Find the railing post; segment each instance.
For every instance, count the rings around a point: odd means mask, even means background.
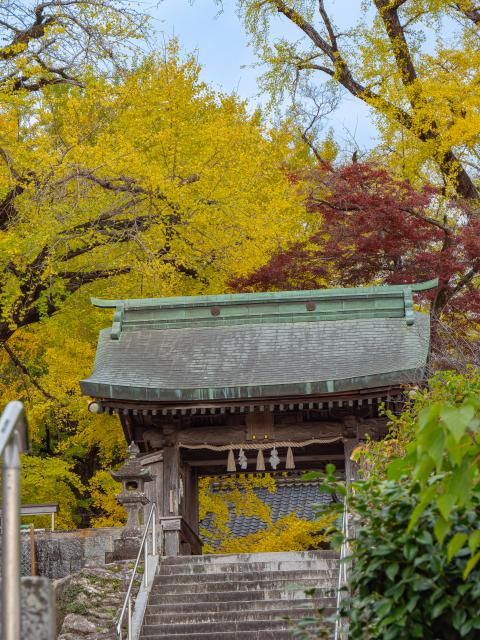
[[[20,640],[20,542],[20,462],[18,436],[15,430],[4,449],[2,470],[3,496],[2,551],[2,635],[4,640]]]
[[[2,633],[3,640],[20,640],[20,512],[20,453],[28,450],[28,431],[22,402],[13,401],[8,403],[0,418],[0,454],[3,458],[2,473],[3,515],[2,532]]]
[[[122,640],[122,627],[125,615],[127,615],[127,640],[132,640],[132,606],[131,595],[135,577],[137,574],[139,565],[143,551],[144,563],[144,576],[143,578],[145,589],[148,589],[149,572],[148,567],[149,533],[151,527],[152,535],[152,554],[156,555],[157,550],[156,531],[156,521],[155,523],[156,511],[155,504],[153,504],[148,518],[146,522],[139,550],[134,566],[125,598],[123,606],[118,619],[116,627],[118,640]]]
[[[128,623],[127,636],[128,640],[132,640],[132,611],[131,594],[128,599]]]
[[[156,509],[154,504],[153,522],[152,527],[152,555],[156,556],[157,552],[157,548],[156,529]]]
[[[144,585],[146,589],[148,585],[148,540],[145,540],[144,551]]]

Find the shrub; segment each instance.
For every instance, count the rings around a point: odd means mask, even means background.
[[[350,618],[350,640],[404,640],[408,638],[422,638],[426,640],[454,640],[462,638],[472,640],[480,635],[480,570],[476,567],[465,580],[464,572],[470,556],[469,548],[460,548],[452,558],[451,548],[438,542],[434,532],[437,516],[434,505],[427,505],[413,527],[408,526],[419,499],[420,486],[403,477],[399,482],[370,480],[355,483],[354,492],[349,496],[350,506],[356,528],[356,536],[352,551],[355,560],[351,571],[350,594],[343,602],[341,614]],[[478,493],[469,506],[456,508],[454,522],[446,542],[478,525],[480,513],[480,501]]]

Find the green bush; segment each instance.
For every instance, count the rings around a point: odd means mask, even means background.
[[[454,640],[462,638],[469,640],[480,637],[480,570],[476,567],[465,580],[464,571],[471,555],[468,548],[459,548],[454,555],[448,545],[439,543],[434,533],[437,514],[433,505],[426,507],[413,527],[409,527],[412,514],[419,501],[419,486],[404,478],[398,482],[386,481],[362,481],[355,484],[354,492],[349,497],[350,507],[356,527],[356,538],[352,551],[354,561],[351,574],[350,595],[344,599],[341,614],[350,618],[349,640],[405,640],[412,637],[427,640]],[[469,506],[456,509],[454,524],[445,541],[452,540],[456,534],[467,532],[478,525],[480,518],[480,501],[477,494]]]

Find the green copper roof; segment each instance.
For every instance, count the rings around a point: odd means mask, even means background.
[[[115,308],[113,327],[101,331],[92,376],[80,382],[83,393],[94,397],[147,402],[180,402],[230,400],[331,393],[407,383],[421,373],[427,358],[429,346],[429,315],[413,312],[412,293],[437,286],[435,281],[422,284],[348,289],[115,301],[92,300],[97,307]]]
[[[136,331],[144,329],[177,329],[189,327],[227,326],[242,324],[327,321],[358,318],[405,317],[408,325],[414,322],[412,293],[437,287],[438,281],[434,280],[422,284],[301,291],[288,291],[264,293],[182,297],[151,299],[107,300],[92,298],[92,305],[99,307],[116,309],[110,338],[118,339],[122,331]]]

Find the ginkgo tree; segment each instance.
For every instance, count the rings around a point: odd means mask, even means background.
[[[126,62],[127,56],[148,35],[148,17],[138,11],[136,6],[127,0],[3,0],[0,6],[0,90],[4,95],[14,92],[36,92],[50,85],[63,84],[84,85],[83,75],[86,67],[112,70]]]
[[[89,306],[89,295],[111,298],[180,295],[221,292],[231,278],[243,275],[263,263],[284,238],[304,234],[302,195],[288,176],[287,165],[297,163],[295,144],[288,128],[269,128],[258,112],[251,114],[237,97],[216,93],[200,79],[200,68],[193,56],[182,57],[177,42],[172,42],[164,52],[139,59],[129,71],[119,71],[114,75],[84,72],[82,87],[66,83],[44,86],[41,92],[15,91],[1,99],[0,222],[0,267],[4,275],[0,284],[0,338],[2,377],[0,388],[3,401],[15,397],[27,400],[37,452],[43,455],[59,455],[71,462],[85,484],[101,465],[108,466],[123,457],[123,437],[116,421],[107,417],[94,424],[79,393],[78,381],[91,371],[97,331],[111,320]]]
[[[256,114],[249,116],[243,103],[230,96],[216,96],[199,80],[199,69],[193,57],[182,63],[174,44],[164,61],[155,56],[143,61],[139,67],[121,81],[113,84],[101,78],[82,89],[55,86],[40,99],[24,100],[22,117],[18,118],[18,104],[2,112],[4,162],[0,168],[2,194],[14,193],[3,216],[0,240],[5,278],[2,282],[0,340],[4,343],[16,329],[53,314],[63,299],[88,283],[136,271],[145,275],[144,293],[162,293],[169,279],[189,278],[197,283],[192,289],[218,286],[227,273],[243,273],[278,243],[276,237],[298,228],[299,218],[295,188],[286,177],[281,165],[288,160],[290,137],[287,131],[267,131]]]
[[[447,193],[477,201],[479,164],[478,147],[480,133],[478,80],[479,56],[479,8],[470,0],[369,0],[363,3],[352,3],[352,15],[362,14],[357,24],[348,21],[344,3],[335,4],[322,0],[237,0],[238,9],[259,59],[267,68],[262,81],[262,88],[268,90],[275,100],[295,91],[301,83],[315,87],[325,82],[334,89],[338,88],[364,103],[372,110],[381,134],[381,144],[377,150],[402,177],[421,182],[434,175]],[[224,4],[226,0],[217,0],[217,4]]]

